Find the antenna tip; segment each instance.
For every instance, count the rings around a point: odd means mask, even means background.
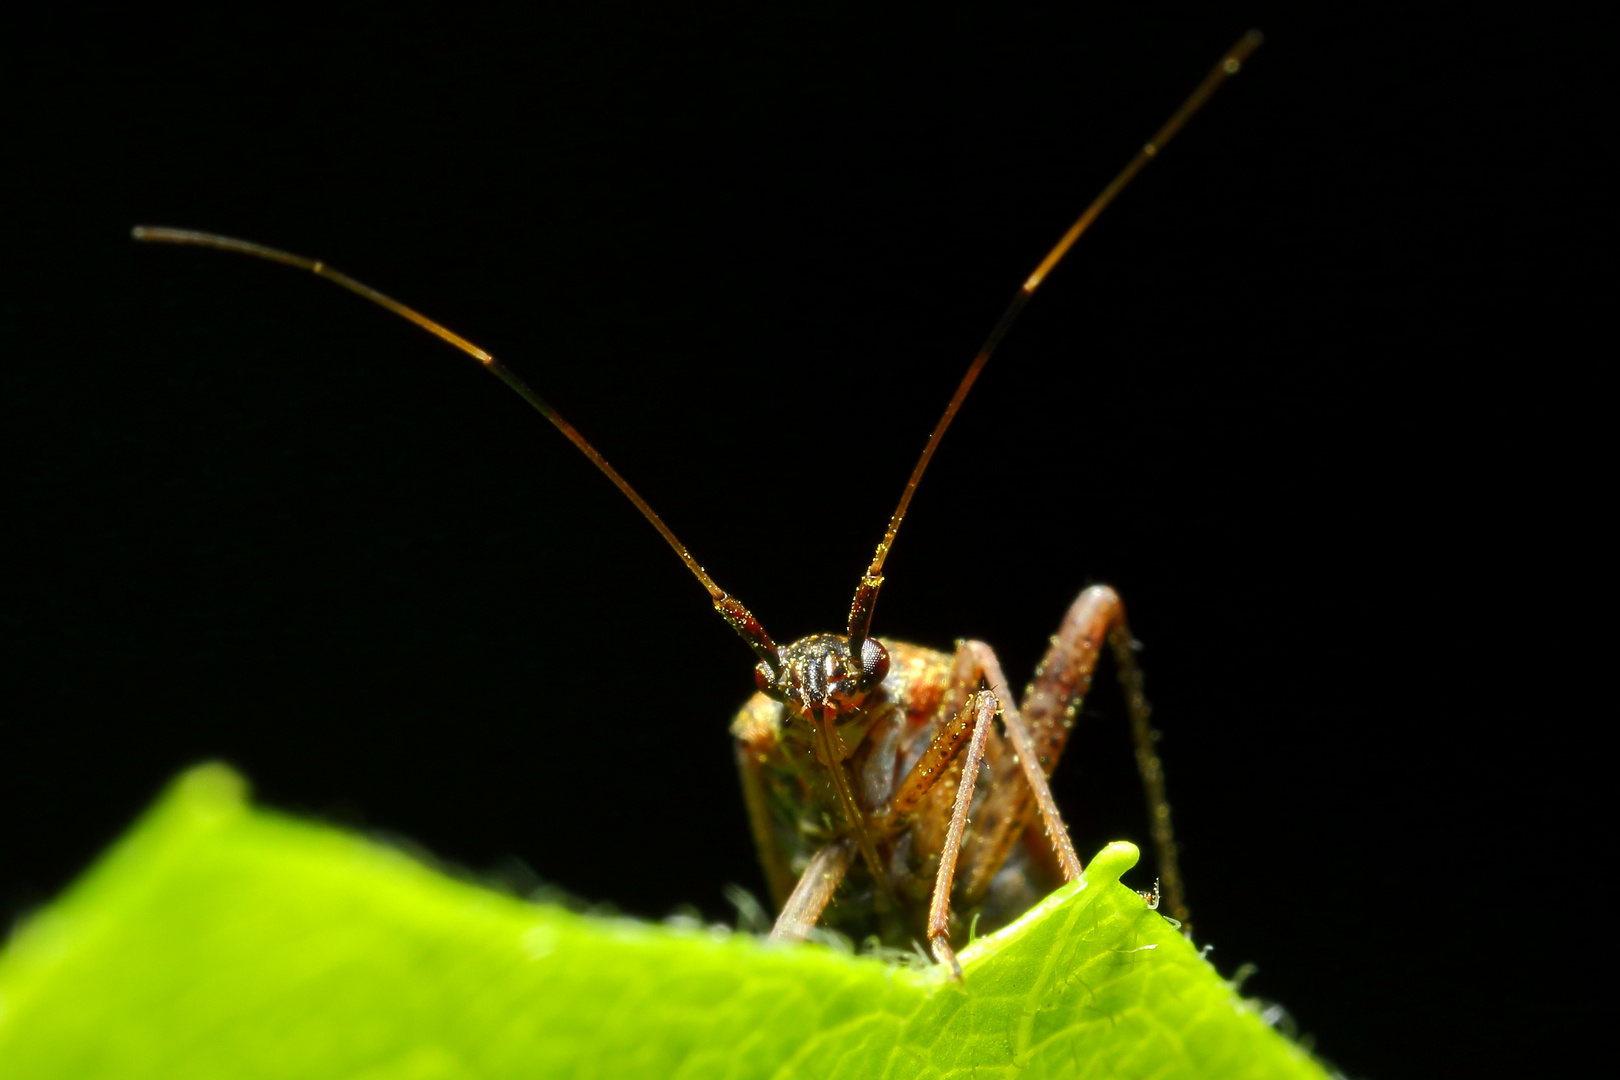
[[[1257,29],[1249,29],[1227,54],[1220,66],[1226,75],[1234,75],[1241,69],[1242,63],[1264,42],[1263,34]]]
[[[146,238],[148,230],[146,226],[136,225],[130,229],[131,238],[138,241]]]

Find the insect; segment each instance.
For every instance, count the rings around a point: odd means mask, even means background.
[[[1176,919],[1188,919],[1162,776],[1122,602],[1107,586],[1088,587],[1071,606],[1022,699],[1014,696],[995,652],[983,642],[965,641],[946,653],[872,636],[872,620],[887,558],[924,471],[982,369],[1037,288],[1097,216],[1261,42],[1252,30],[1227,52],[1188,98],[1088,207],[1024,282],[970,365],[914,467],[876,552],[859,579],[843,633],[818,633],[779,647],[744,603],[720,587],[651,507],[581,434],[512,371],[467,339],[324,263],[237,239],[180,229],[136,227],[135,239],[202,246],[245,254],[315,273],[415,323],[477,360],[544,415],[635,505],[707,591],[713,607],[755,654],[756,693],[731,725],[753,836],[777,909],[774,938],[802,939],[818,924],[899,947],[922,938],[948,974],[962,978],[955,951],[975,923],[989,930],[1021,913],[1060,880],[1075,880],[1082,868],[1048,784],[1104,648],[1112,652],[1125,697],[1149,809],[1166,907]]]

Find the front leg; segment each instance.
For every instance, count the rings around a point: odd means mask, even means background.
[[[1032,796],[1065,882],[1078,880],[1083,868],[1048,784],[1049,767],[1029,724],[1017,706],[994,651],[984,642],[968,641],[960,644],[958,655],[967,659],[975,671],[1002,703],[1003,727],[1014,752],[1013,759],[1027,786],[1028,794]],[[1006,849],[998,850],[993,838],[982,850],[974,878],[993,875],[1005,859]],[[1024,818],[1022,814],[1001,815],[1000,827],[1005,828]],[[1011,788],[1012,784],[1002,783],[1003,788]]]
[[[886,827],[896,830],[915,809],[922,797],[938,783],[960,756],[961,760],[951,814],[940,853],[927,924],[927,934],[935,960],[946,966],[954,979],[961,981],[962,973],[949,939],[950,898],[954,886],[957,864],[979,773],[996,715],[1002,711],[995,693],[983,690],[974,693],[956,709],[907,775],[890,806]],[[954,679],[941,708],[948,708],[956,694],[967,683]]]
[[[930,906],[927,930],[931,949],[937,962],[946,965],[956,981],[961,982],[962,972],[949,939],[950,896],[954,885],[956,865],[980,767],[994,718],[998,711],[998,703],[994,693],[979,691],[967,703],[959,716],[972,716],[972,732],[963,761],[951,818],[940,860]]]
[[[817,923],[849,868],[854,846],[850,838],[844,837],[830,842],[816,852],[785,902],[770,934],[770,939],[796,941],[805,939]]]

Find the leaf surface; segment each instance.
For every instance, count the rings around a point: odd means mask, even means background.
[[[775,947],[745,935],[597,917],[525,902],[445,875],[398,851],[335,829],[249,806],[242,780],[222,766],[204,766],[184,774],[133,829],[60,900],[25,923],[0,955],[0,1078],[262,1077],[433,1080],[467,1077],[1323,1077],[1313,1060],[1264,1024],[1182,937],[1117,879],[1138,857],[1132,844],[1110,844],[1091,864],[1082,881],[1060,890],[1017,923],[963,951],[964,988],[931,971],[906,969],[816,946]]]

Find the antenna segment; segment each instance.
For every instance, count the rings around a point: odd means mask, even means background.
[[[714,607],[774,673],[780,662],[775,646],[756,618],[738,601],[719,587],[653,509],[582,435],[525,382],[492,355],[456,333],[382,293],[318,261],[250,242],[210,233],[162,227],[136,226],[131,235],[138,241],[193,245],[238,253],[312,272],[418,325],[467,354],[514,390],[574,444],[629,500],[653,526],[710,595]]]
[[[1163,148],[1227,77],[1237,74],[1246,58],[1264,41],[1259,30],[1250,30],[1220,59],[1194,91],[1084,211],[1024,282],[978,351],[931,434],[907,482],[886,531],[853,597],[848,624],[850,656],[858,656],[868,634],[877,594],[883,582],[882,569],[916,489],[940,441],[983,368],[1036,289],[1091,224],[1129,182]]]

